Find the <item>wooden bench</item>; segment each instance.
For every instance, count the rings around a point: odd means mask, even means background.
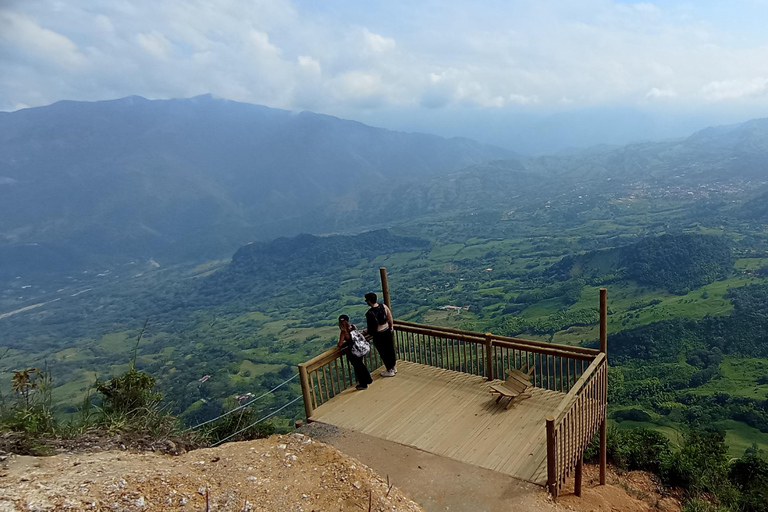
[[[531,381],[531,376],[534,370],[533,366],[526,372],[527,365],[520,370],[514,369],[506,370],[507,379],[502,384],[492,384],[490,387],[490,393],[499,395],[496,400],[496,404],[500,402],[502,398],[511,398],[506,407],[507,411],[511,407],[514,402],[532,397],[532,395],[526,391],[532,386]]]

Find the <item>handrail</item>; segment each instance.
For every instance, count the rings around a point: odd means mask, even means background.
[[[594,374],[605,359],[605,354],[600,353],[588,367],[571,389],[561,401],[559,406],[552,415],[555,419],[555,424],[561,423],[562,417],[566,414],[568,406],[578,394],[579,394],[589,378]]]
[[[318,355],[308,361],[298,364],[307,368],[307,371],[311,371],[322,365],[325,359],[333,360],[337,358],[346,353],[345,348],[333,347]]]
[[[574,358],[580,360],[591,361],[594,357],[594,355],[569,350],[571,346],[547,343],[536,343],[516,338],[507,338],[501,337],[491,334],[491,340],[493,346],[533,351],[544,354],[562,357]],[[395,326],[408,332],[430,335],[439,334],[437,335],[450,334],[451,338],[472,343],[487,344],[489,336],[478,333],[470,333],[470,331],[463,331],[451,329],[432,328],[431,326],[409,322],[408,323],[395,321]]]
[[[601,352],[561,402],[554,414],[546,419],[547,469],[547,485],[552,496],[556,498],[560,490],[574,470],[576,474],[576,494],[581,495],[581,472],[583,461],[583,453],[594,435],[606,421],[607,403],[607,357]]]
[[[567,345],[554,344],[550,343],[492,334],[494,340],[523,344],[529,346],[544,348],[548,348],[554,346],[568,351],[588,355],[595,356],[601,352],[597,349]],[[427,328],[438,331],[455,334],[459,334],[471,336],[481,334],[476,332],[418,323],[414,322],[395,319],[394,322],[396,326],[401,325],[422,328]]]

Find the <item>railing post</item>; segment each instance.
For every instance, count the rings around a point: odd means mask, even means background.
[[[583,464],[583,451],[579,456],[576,466],[575,471],[575,475],[574,492],[577,497],[582,497],[582,486]]]
[[[493,342],[491,333],[485,333],[486,361],[486,375],[488,380],[494,380],[493,355]]]
[[[600,383],[603,388],[599,395],[600,399],[600,407],[602,417],[600,427],[600,447],[599,452],[600,464],[600,473],[599,477],[601,486],[606,484],[607,461],[607,420],[604,411],[604,404],[602,403],[607,395],[607,288],[600,288],[600,329],[599,333],[600,339],[600,351],[606,355],[604,362],[606,368],[604,382]]]
[[[599,329],[600,345],[600,352],[607,354],[607,288],[601,288],[599,293],[600,301],[600,325]]]
[[[550,416],[546,420],[546,435],[547,457],[547,486],[550,493],[555,501],[558,493],[557,488],[556,448],[555,443],[555,421],[554,417]]]
[[[306,418],[308,422],[309,422],[313,412],[308,375],[305,364],[302,363],[298,365],[299,371],[300,381],[302,392],[305,409]]]
[[[387,272],[385,267],[380,267],[380,274],[382,290],[384,304],[391,310],[391,305],[389,288],[388,283]]]

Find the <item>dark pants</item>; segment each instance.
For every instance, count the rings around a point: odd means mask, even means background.
[[[373,338],[374,345],[376,348],[387,370],[392,370],[396,365],[396,356],[391,328],[386,330],[377,332]]]
[[[355,374],[357,381],[359,385],[366,386],[372,383],[372,378],[368,370],[362,357],[359,357],[352,354],[350,350],[347,353],[347,359],[354,369]]]

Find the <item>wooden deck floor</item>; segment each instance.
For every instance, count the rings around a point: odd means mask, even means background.
[[[506,399],[497,405],[494,398],[489,392],[489,383],[485,378],[403,361],[398,361],[398,376],[391,378],[381,378],[376,371],[373,384],[365,391],[347,390],[315,410],[311,420],[346,428],[510,475],[523,480],[544,485],[546,480],[545,418],[555,411],[565,394],[533,387],[532,396],[505,411]]]

